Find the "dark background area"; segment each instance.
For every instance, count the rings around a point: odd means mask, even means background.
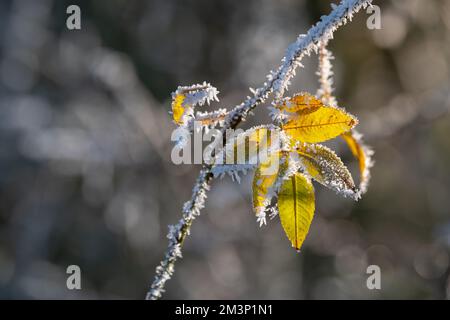
[[[331,9],[328,1],[283,0],[279,1],[157,1],[74,1],[0,1],[0,299],[144,298],[167,244],[167,226],[179,220],[183,203],[189,199],[199,165],[173,165],[170,158],[172,124],[170,116],[170,94],[178,86],[209,81],[220,90],[220,102],[204,108],[209,111],[219,107],[232,108],[249,94],[248,88],[261,86],[267,73],[278,66],[287,46]],[[251,208],[251,173],[239,185],[228,177],[214,182],[202,214],[194,224],[173,278],[168,283],[165,298],[190,299],[394,299],[441,299],[450,297],[449,261],[450,237],[450,117],[449,71],[450,63],[450,1],[399,0],[373,2],[381,7],[382,29],[370,30],[366,27],[367,13],[359,12],[352,22],[337,31],[330,47],[335,55],[334,65],[336,94],[339,104],[360,118],[359,129],[376,152],[369,192],[356,204],[316,185],[316,215],[301,253],[291,248],[277,217],[260,230]],[[317,90],[317,56],[304,59],[305,69],[300,69],[288,93]],[[66,267],[72,264],[81,266],[82,290],[69,291],[66,287]],[[366,267],[372,263],[381,266],[382,290],[366,289]],[[82,10],[81,30],[66,29],[66,7],[77,3]],[[340,143],[333,145],[357,177],[357,166],[347,149]],[[267,109],[262,104],[248,125],[268,122]]]

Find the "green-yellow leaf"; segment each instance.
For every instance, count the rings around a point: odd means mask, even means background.
[[[315,199],[313,186],[310,180],[304,175],[300,173],[296,173],[288,180],[284,181],[278,196],[278,206],[279,214],[282,226],[288,238],[291,242],[293,247],[300,250],[308,232],[314,215],[315,207]]]
[[[302,163],[309,175],[314,179],[325,186],[336,191],[338,193],[355,199],[359,199],[359,193],[355,186],[353,179],[350,172],[338,156],[331,150],[325,146],[319,145],[302,144],[296,149],[299,155]]]
[[[343,110],[339,108],[324,105],[321,101],[308,94],[301,94],[293,97],[282,109],[288,112],[288,120],[282,128],[291,137],[297,141],[312,143],[320,142],[331,139],[353,128],[358,122],[356,118]]]

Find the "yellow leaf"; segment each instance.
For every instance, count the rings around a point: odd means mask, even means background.
[[[324,105],[322,101],[318,99],[314,96],[308,93],[304,92],[295,95],[287,101],[284,102],[280,109],[287,112],[292,113],[308,113],[313,112]]]
[[[301,158],[301,162],[310,176],[317,181],[327,187],[345,196],[349,196],[355,199],[359,199],[359,193],[355,186],[353,179],[349,171],[341,160],[333,151],[322,145],[315,145],[303,144],[296,149]]]
[[[189,119],[184,115],[190,115],[194,119],[193,110],[196,105],[202,106],[206,103],[209,104],[210,102],[215,100],[218,101],[217,96],[218,92],[216,88],[210,85],[209,83],[203,82],[203,84],[197,84],[189,86],[179,86],[176,91],[172,93],[172,111],[173,119],[176,124],[181,125],[185,124],[184,122]]]
[[[308,94],[294,96],[290,101],[290,105],[284,109],[293,114],[288,116],[288,120],[282,128],[290,136],[295,140],[311,143],[319,142],[331,139],[353,128],[358,122],[356,118],[339,108],[324,105],[321,101]]]
[[[185,94],[178,93],[173,99],[172,104],[173,121],[174,120],[176,124],[182,124],[182,117],[185,111],[185,107],[183,104],[186,97]]]
[[[315,207],[315,201],[313,185],[307,177],[300,173],[296,173],[288,180],[284,181],[278,196],[278,206],[281,223],[284,230],[288,238],[296,249],[299,250],[308,232],[314,215]]]
[[[372,165],[371,157],[373,152],[370,148],[364,145],[361,139],[361,135],[355,131],[351,131],[340,135],[346,142],[355,158],[357,159],[359,164],[360,178],[360,188],[363,193],[366,191],[367,187],[370,177],[370,172],[369,170]]]
[[[256,164],[261,160],[265,160],[269,158],[269,148],[272,147],[272,132],[270,129],[262,127],[262,128],[251,129],[238,135],[225,146],[226,154],[226,164],[249,164],[247,163]]]
[[[361,146],[356,140],[353,136],[351,132],[348,132],[341,135],[341,137],[345,140],[349,147],[352,153],[359,162],[359,166],[360,172],[361,173],[365,171],[365,159],[366,157],[363,150]]]
[[[277,178],[283,170],[288,165],[283,160],[281,156],[281,152],[276,152],[271,155],[267,161],[263,162],[256,168],[253,180],[252,190],[253,202],[253,206],[255,214],[258,215],[262,212],[264,212],[265,208],[269,205],[275,190],[273,190]]]

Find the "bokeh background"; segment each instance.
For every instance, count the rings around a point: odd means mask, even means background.
[[[183,203],[189,199],[199,165],[172,165],[170,134],[175,127],[170,118],[170,94],[177,86],[209,81],[221,91],[221,102],[205,108],[233,107],[249,94],[248,87],[259,87],[268,71],[277,67],[287,45],[330,10],[329,1],[269,0],[237,1],[227,0],[75,1],[0,1],[0,298],[53,299],[142,299],[153,278],[155,269],[167,246],[167,226],[179,220]],[[336,94],[339,104],[360,118],[359,129],[376,152],[369,192],[356,204],[316,184],[317,213],[301,253],[294,252],[276,218],[260,230],[251,209],[251,173],[239,185],[228,178],[215,181],[204,210],[193,226],[174,276],[167,284],[166,299],[450,299],[450,103],[449,80],[450,56],[450,1],[394,0],[373,2],[381,6],[382,30],[369,30],[366,26],[367,14],[361,11],[350,24],[338,30],[330,46],[336,56],[334,63]],[[316,55],[304,60],[305,68],[300,70],[289,92],[317,91]],[[82,290],[69,291],[66,287],[66,267],[72,264],[81,266]],[[66,28],[66,7],[78,3],[82,12],[81,30],[71,31]],[[366,289],[366,267],[372,263],[381,266],[381,290]],[[340,141],[333,144],[357,178],[357,165]],[[268,122],[267,109],[261,105],[246,125]]]

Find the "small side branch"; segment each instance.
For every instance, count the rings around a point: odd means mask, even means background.
[[[335,106],[338,104],[333,94],[333,77],[332,64],[331,62],[334,58],[331,52],[327,48],[327,42],[321,42],[319,48],[319,64],[317,74],[319,77],[319,81],[320,87],[317,93],[317,97],[321,99],[325,104]]]
[[[364,143],[362,134],[353,129],[342,135],[343,140],[349,145],[350,149],[359,162],[360,174],[359,190],[358,195],[364,194],[367,190],[370,179],[370,170],[373,165],[372,157],[374,153],[372,149]],[[331,52],[327,48],[327,42],[321,42],[319,48],[319,64],[317,74],[319,77],[319,81],[320,87],[317,93],[317,97],[321,99],[327,105],[337,106],[337,102],[335,97],[333,94],[333,73],[331,60],[334,58]]]

